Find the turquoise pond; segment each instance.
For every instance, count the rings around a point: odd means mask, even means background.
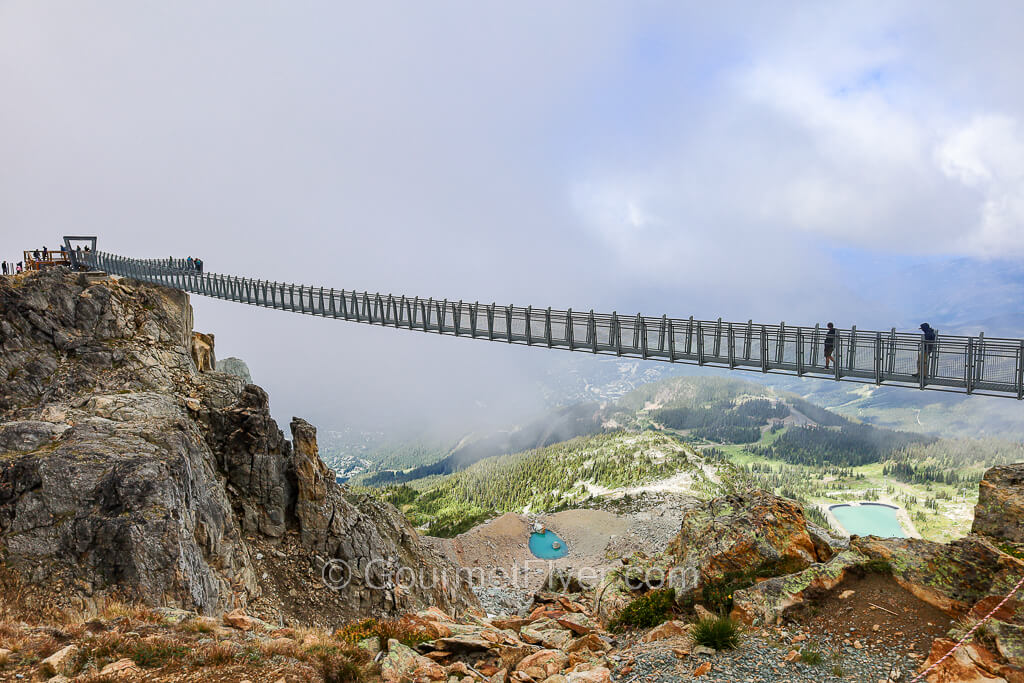
[[[829,509],[839,522],[848,533],[862,536],[871,535],[904,538],[906,534],[899,522],[896,509],[886,505],[872,504],[840,505],[833,506]]]
[[[531,533],[529,540],[529,550],[537,557],[543,559],[557,559],[565,556],[568,551],[566,544],[558,535],[548,529],[543,533]],[[553,543],[557,543],[561,546],[557,549],[552,547]]]

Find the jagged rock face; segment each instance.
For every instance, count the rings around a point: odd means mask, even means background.
[[[1015,543],[1024,543],[1024,462],[991,468],[986,472],[979,486],[979,500],[976,506],[972,532]]]
[[[328,624],[366,614],[387,614],[432,603],[455,612],[476,604],[466,584],[457,579],[454,568],[425,551],[414,531],[393,507],[376,504],[351,505],[318,455],[314,428],[298,418],[292,424],[295,449],[270,416],[266,392],[234,376],[216,372],[199,373],[192,359],[191,309],[185,294],[128,280],[51,272],[0,280],[0,376],[6,376],[0,394],[0,560],[40,587],[63,587],[59,595],[79,607],[111,594],[209,612],[296,589],[321,589],[333,598],[319,603]],[[256,545],[305,565],[303,577],[312,582],[327,561],[345,562],[355,570],[352,582],[328,592],[322,585],[275,586],[274,567]],[[441,569],[449,579],[439,586],[396,585],[392,572],[400,566]]]

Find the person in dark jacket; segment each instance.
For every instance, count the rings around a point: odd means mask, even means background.
[[[929,323],[925,322],[920,325],[920,330],[922,331],[923,339],[919,369],[913,376],[918,377],[922,375],[927,376],[930,356],[935,352],[937,336],[936,331],[931,327]]]
[[[829,370],[829,365],[830,361],[835,363],[834,352],[837,334],[836,330],[832,322],[827,322],[827,331],[824,342],[825,368]]]

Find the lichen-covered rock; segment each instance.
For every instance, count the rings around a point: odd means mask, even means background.
[[[990,595],[1007,595],[1024,571],[1024,561],[1004,553],[984,537],[972,534],[947,544],[936,543],[919,539],[864,537],[855,538],[851,543],[851,547],[873,560],[877,560],[889,566],[896,581],[904,588],[920,599],[955,617],[963,616],[978,601]]]
[[[1013,666],[1024,669],[1024,626],[1000,621],[994,620],[987,626],[993,635],[997,649],[1002,656]]]
[[[733,596],[733,608],[731,616],[748,624],[769,624],[784,616],[789,609],[802,604],[811,596],[831,590],[842,582],[851,570],[866,563],[869,559],[857,551],[846,550],[836,555],[826,563],[815,564],[799,572],[787,576],[774,577],[737,592]]]
[[[1015,543],[1024,543],[1024,463],[1017,463],[990,468],[985,474],[979,486],[979,499],[976,506],[972,532]]]
[[[696,571],[701,583],[721,578],[727,575],[789,573],[805,568],[818,559],[814,544],[808,533],[803,511],[796,502],[758,490],[745,494],[715,498],[688,511],[683,517],[682,528],[669,548],[679,566]]]
[[[0,405],[0,560],[61,606],[94,607],[109,595],[209,613],[298,590],[323,596],[315,608],[303,607],[304,622],[337,623],[359,616],[397,614],[428,605],[459,611],[478,604],[452,565],[426,547],[397,510],[383,503],[349,502],[318,455],[314,428],[301,420],[292,421],[294,448],[270,415],[267,393],[231,374],[200,371],[193,359],[192,311],[185,293],[121,278],[87,276],[54,270],[0,281]],[[322,574],[331,562],[347,566],[352,580],[324,591]],[[394,574],[403,567],[426,572],[426,581],[397,581]],[[293,608],[280,599],[264,606],[272,614]],[[265,553],[277,553],[272,566],[266,566]]]
[[[381,679],[386,683],[404,683],[428,681],[444,681],[446,676],[444,669],[430,659],[420,655],[410,648],[391,638],[388,643],[388,651],[381,663]]]

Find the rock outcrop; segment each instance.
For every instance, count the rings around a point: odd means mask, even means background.
[[[192,332],[191,354],[193,362],[198,371],[203,372],[213,371],[216,366],[214,335],[197,332]]]
[[[864,537],[851,540],[851,547],[871,560],[884,563],[901,586],[921,600],[934,606],[953,617],[962,616],[980,600],[991,595],[1006,595],[1024,573],[1024,561],[1003,552],[982,536],[970,535],[947,544],[915,539]]]
[[[766,576],[800,570],[819,560],[814,541],[810,537],[803,512],[798,503],[757,489],[747,494],[715,498],[692,509],[683,517],[682,528],[670,547],[678,565],[697,570],[702,582],[716,580],[728,575],[762,573]]]
[[[185,293],[124,279],[52,272],[0,280],[0,395],[0,560],[49,600],[85,608],[112,595],[206,612],[259,603],[266,614],[288,619],[305,594],[319,595],[315,602],[301,605],[306,622],[338,622],[359,615],[392,614],[432,604],[457,613],[475,605],[475,599],[452,565],[430,553],[401,515],[389,505],[349,502],[318,454],[314,427],[295,418],[290,443],[270,416],[267,393],[235,376],[212,371],[212,350],[195,365],[191,309]],[[401,567],[425,568],[444,578],[431,584],[395,580]]]
[[[976,506],[972,532],[1014,543],[1024,543],[1024,462],[991,468],[986,472],[979,486],[979,499]]]
[[[221,359],[216,361],[216,371],[223,372],[238,377],[247,384],[251,384],[253,382],[249,367],[242,359],[232,357]]]

